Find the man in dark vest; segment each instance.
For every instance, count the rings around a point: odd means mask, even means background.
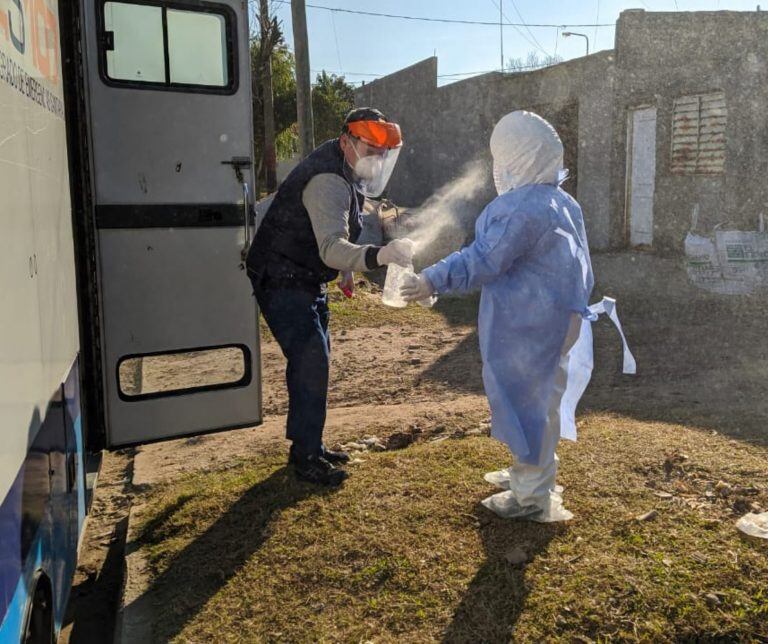
[[[370,108],[357,108],[348,113],[339,138],[324,142],[292,171],[281,185],[259,228],[247,258],[247,269],[261,312],[287,360],[286,378],[289,396],[287,438],[292,441],[289,458],[299,478],[324,485],[339,485],[348,474],[340,467],[349,460],[347,453],[329,450],[322,442],[327,403],[330,341],[328,327],[327,283],[341,275],[340,287],[352,289],[352,272],[370,270],[392,263],[404,266],[410,262],[410,245],[397,239],[382,247],[356,244],[362,229],[362,213],[365,197],[377,197],[384,191],[402,146],[400,127],[388,121],[380,111]]]

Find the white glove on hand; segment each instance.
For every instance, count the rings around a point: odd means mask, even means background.
[[[431,297],[434,292],[434,287],[424,274],[414,275],[409,274],[404,276],[404,282],[400,289],[400,294],[403,299],[409,302],[425,300]]]
[[[405,267],[412,263],[413,253],[414,255],[413,242],[409,239],[395,239],[379,250],[377,257],[377,262],[382,265],[396,264],[400,266]]]

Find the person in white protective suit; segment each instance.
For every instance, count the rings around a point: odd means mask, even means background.
[[[621,332],[613,300],[607,298],[592,307],[587,306],[594,282],[583,217],[579,204],[558,186],[567,175],[563,169],[563,146],[554,128],[540,116],[526,111],[515,111],[503,117],[495,126],[490,141],[497,197],[479,214],[474,242],[412,277],[402,286],[401,295],[410,302],[436,294],[482,288],[478,323],[484,385],[491,409],[492,435],[508,445],[516,460],[508,469],[487,474],[486,480],[504,490],[485,499],[483,505],[503,517],[523,517],[542,522],[568,520],[573,515],[563,508],[561,489],[555,482],[559,462],[555,450],[561,436],[575,440],[575,408],[591,377],[592,361],[591,321],[600,313],[608,313]],[[625,344],[625,371],[634,372],[634,361]]]

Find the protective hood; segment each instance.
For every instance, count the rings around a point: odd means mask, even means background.
[[[567,175],[563,168],[563,145],[556,131],[546,120],[534,113],[520,110],[507,114],[497,123],[491,135],[490,146],[493,162],[493,171],[494,181],[498,194],[530,184],[548,184],[559,185]]]

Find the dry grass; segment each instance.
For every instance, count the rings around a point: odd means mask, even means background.
[[[422,442],[400,451],[370,454],[340,491],[321,491],[296,482],[284,464],[284,454],[267,453],[257,462],[239,462],[224,470],[195,475],[150,492],[144,516],[143,546],[148,553],[162,619],[155,624],[158,640],[277,642],[407,642],[768,641],[768,548],[742,538],[733,524],[741,514],[759,507],[768,511],[768,453],[764,433],[765,333],[760,315],[735,316],[733,303],[698,296],[657,257],[603,258],[604,290],[621,293],[622,315],[642,372],[635,380],[615,374],[619,358],[615,336],[597,338],[598,368],[584,408],[593,410],[580,420],[581,441],[562,445],[561,482],[566,486],[566,504],[577,517],[565,526],[498,520],[478,503],[493,491],[481,475],[510,463],[505,447],[483,436]],[[396,325],[411,329],[473,324],[477,299],[442,301],[435,310],[383,308],[374,287],[359,287],[356,299],[330,298],[334,329]],[[445,435],[475,429],[480,419],[470,414],[442,424]],[[382,432],[387,418],[371,418],[359,435]],[[530,561],[513,566],[505,556],[516,547],[525,551]],[[646,274],[638,269],[660,277],[650,290]],[[654,518],[642,522],[636,518],[652,511]],[[434,438],[427,424],[422,436]]]
[[[596,414],[582,421],[582,441],[562,446],[562,480],[575,520],[564,526],[499,520],[477,504],[492,491],[481,475],[508,462],[505,447],[482,436],[417,444],[400,451],[370,455],[341,490],[321,492],[293,480],[279,456],[189,478],[153,492],[144,519],[143,539],[156,577],[157,601],[163,604],[165,618],[157,627],[157,638],[184,641],[377,641],[659,641],[757,641],[768,637],[768,561],[764,547],[741,539],[733,524],[747,502],[768,505],[766,450],[694,428]],[[518,546],[531,556],[526,565],[509,565],[504,556]],[[638,521],[634,518],[655,508],[656,520]]]
[[[333,332],[337,332],[359,327],[374,328],[390,325],[401,325],[406,328],[421,327],[432,327],[441,322],[442,318],[439,309],[427,309],[413,304],[401,309],[381,305],[381,288],[361,278],[356,285],[354,296],[347,299],[334,284],[329,284],[328,290]],[[476,321],[476,307],[470,302],[464,315],[468,323]],[[266,324],[261,322],[262,337],[269,339],[270,335]]]
[[[329,285],[329,304],[334,331],[356,327],[376,328],[390,324],[408,326],[428,324],[432,325],[440,319],[433,311],[413,304],[401,309],[383,306],[381,302],[381,291],[376,285],[363,280],[358,280],[353,298],[344,297],[335,285]]]

